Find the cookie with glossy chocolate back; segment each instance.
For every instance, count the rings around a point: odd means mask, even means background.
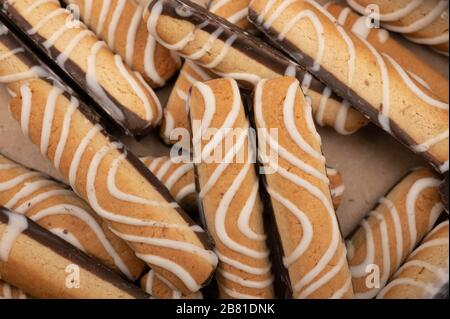
[[[247,20],[248,12],[248,6],[252,0],[211,0],[209,4],[209,11],[225,19],[239,27],[245,30],[249,30],[252,26],[248,19]]]
[[[161,135],[164,141],[168,144],[175,144],[181,141],[183,135],[179,135],[181,129],[186,132],[190,132],[187,103],[189,92],[193,84],[198,81],[206,81],[216,77],[215,75],[192,62],[187,59],[184,64],[175,83],[168,101],[164,110],[163,122],[161,128]],[[188,147],[189,145],[184,146]]]
[[[157,274],[152,270],[151,270],[140,280],[141,286],[144,290],[155,298],[160,299],[203,299],[203,296],[201,292],[194,293],[187,296],[182,295],[179,291],[174,288]]]
[[[219,264],[216,278],[219,288],[219,297],[224,298],[244,299],[249,298],[273,298],[274,294],[271,267],[263,222],[263,206],[259,194],[259,184],[254,165],[255,151],[250,141],[250,132],[249,125],[236,81],[231,79],[219,79],[203,83],[197,82],[193,87],[189,102],[193,137],[194,161],[197,171],[199,191],[199,198],[207,227],[216,244],[216,251],[219,257]]]
[[[432,299],[449,280],[449,222],[447,221],[438,225],[434,229],[424,240],[418,248],[416,248],[403,265],[391,279],[386,287],[377,296],[378,299]]]
[[[104,219],[116,235],[128,242],[139,258],[150,264],[154,265],[153,269],[169,280],[173,285],[186,294],[198,290],[209,281],[216,264],[216,257],[210,250],[209,238],[200,227],[196,226],[174,200],[164,185],[135,157],[127,151],[104,131],[98,116],[76,98],[67,93],[53,78],[30,80],[29,71],[36,67],[42,68],[34,58],[25,52],[10,54],[8,58],[15,63],[0,63],[0,76],[7,74],[10,80],[8,85],[16,94],[10,105],[11,114],[20,123],[23,133],[42,149],[44,154],[55,166],[79,195],[90,204],[94,211]],[[22,75],[16,78],[9,75],[17,72]]]
[[[28,299],[29,297],[22,290],[12,286],[4,281],[0,280],[0,299]]]
[[[86,253],[100,261],[107,266],[133,281],[137,280],[143,273],[146,267],[144,263],[136,257],[130,247],[110,231],[108,227],[91,209],[88,205],[65,186],[37,172],[28,169],[4,157],[0,154],[0,205],[22,214],[31,219],[50,231]]]
[[[360,226],[347,242],[348,257],[353,278],[353,286],[357,298],[373,298],[385,286],[389,279],[399,268],[408,256],[434,225],[443,210],[438,188],[440,181],[431,169],[421,168],[410,173],[397,184],[385,197],[381,199],[378,206],[361,222]]]
[[[0,276],[7,282],[21,289],[26,293],[36,298],[56,299],[133,299],[138,298],[143,299],[150,298],[142,290],[132,285],[115,273],[73,246],[21,214],[14,213],[0,206]]]
[[[174,55],[168,50],[157,43],[154,38],[150,35],[142,18],[144,6],[136,4],[136,1],[118,0],[103,0],[99,1],[85,0],[64,0],[65,4],[70,4],[72,8],[79,10],[80,18],[96,35],[107,43],[110,49],[119,54],[128,66],[141,74],[144,78],[153,88],[164,86],[167,80],[171,78],[177,71],[181,64],[179,58]]]
[[[378,52],[387,54],[398,62],[418,85],[422,85],[430,90],[443,101],[448,103],[449,99],[449,83],[448,78],[443,76],[433,68],[431,67],[418,57],[416,53],[407,48],[390,35],[389,31],[383,28],[369,28],[368,18],[364,16],[360,16],[348,7],[333,3],[329,3],[325,7],[337,20],[339,23],[349,30],[368,41]]]
[[[53,60],[80,86],[94,99],[111,118],[127,132],[134,135],[142,135],[159,123],[162,117],[162,108],[156,95],[140,74],[127,67],[119,55],[114,55],[105,42],[99,41],[95,34],[86,28],[84,24],[74,19],[72,13],[60,7],[59,1],[19,0],[4,1],[3,11],[8,15],[10,22],[14,23],[42,49],[42,54],[46,54]]]
[[[387,54],[380,53],[365,39],[355,35],[338,24],[335,18],[316,2],[309,0],[302,1],[256,0],[251,3],[249,13],[250,19],[289,54],[312,73],[327,84],[338,94],[344,97],[356,108],[367,116],[376,124],[396,138],[414,152],[421,155],[427,160],[441,173],[449,170],[449,140],[448,103],[443,102],[424,86],[417,84],[395,59]],[[335,63],[338,59],[343,63]]]
[[[441,54],[448,56],[449,52],[449,13],[448,8],[449,4],[448,0],[398,0],[394,1],[384,0],[347,0],[347,3],[355,10],[361,14],[367,15],[372,13],[373,6],[376,6],[379,14],[378,18],[382,23],[383,27],[394,32],[402,34],[409,40],[416,43],[429,46]]]
[[[367,124],[367,119],[336,96],[332,94],[332,91],[301,68],[295,63],[259,39],[245,32],[241,29],[189,1],[183,0],[154,0],[149,2],[148,8],[144,13],[144,18],[147,22],[148,29],[158,42],[173,51],[222,77],[230,77],[236,79],[242,86],[252,89],[261,79],[278,77],[286,74],[295,76],[302,82],[305,92],[312,97],[313,105],[319,124],[334,127],[339,133],[350,134]]]
[[[313,124],[311,107],[302,93],[299,82],[295,78],[286,77],[277,79],[261,81],[256,87],[253,104],[255,121],[258,134],[259,151],[264,171],[267,191],[270,196],[278,232],[280,236],[284,255],[283,263],[288,272],[294,298],[351,298],[353,294],[351,283],[351,277],[346,259],[346,252],[333,206],[325,164],[325,159],[321,152],[321,140]]]
[[[176,201],[187,211],[193,214],[196,214],[198,209],[197,202],[197,196],[196,191],[194,166],[190,160],[183,157],[172,158],[166,157],[146,157],[140,159],[147,167],[168,189]]]

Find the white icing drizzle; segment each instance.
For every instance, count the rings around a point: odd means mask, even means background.
[[[103,103],[108,106],[108,112],[111,112],[114,117],[121,121],[125,120],[125,117],[122,111],[116,104],[112,102],[97,80],[96,73],[96,69],[97,65],[96,60],[98,54],[100,50],[106,46],[106,42],[98,41],[92,46],[90,54],[87,59],[86,82],[88,86]]]
[[[282,177],[308,192],[314,197],[319,200],[329,215],[331,226],[331,238],[329,246],[317,262],[317,264],[306,272],[299,281],[293,284],[293,288],[296,296],[311,287],[308,293],[312,293],[323,285],[313,286],[315,280],[325,269],[336,253],[340,242],[340,236],[334,209],[330,201],[322,191],[312,184],[287,170],[270,159],[262,162]],[[314,240],[314,227],[308,218],[308,213],[302,211],[299,207],[277,192],[269,185],[268,190],[272,198],[281,204],[292,214],[299,220],[299,224],[302,228],[302,237],[294,250],[284,257],[284,263],[285,267],[291,266],[302,258],[307,249],[309,249]],[[261,81],[256,88],[254,103],[255,115],[260,139],[260,143],[269,143],[263,129],[267,130],[268,127],[264,120],[263,103],[263,92],[266,81]],[[285,122],[289,119],[294,120],[295,96],[299,89],[299,83],[296,79],[290,86],[286,94],[285,105],[283,111]],[[285,123],[286,127],[286,131],[290,134],[292,139],[296,142],[298,149],[305,151],[305,146],[298,142],[300,138],[305,141],[298,130],[295,123]],[[279,153],[282,157],[301,170],[311,174],[305,169],[304,165],[300,159],[294,161],[281,152],[280,153],[281,145],[277,144],[268,145]],[[321,174],[315,177],[328,185],[329,183],[328,177],[324,173],[318,173]],[[305,152],[310,156],[323,161],[323,155],[318,156],[316,151],[312,152]],[[311,109],[306,105],[305,111],[311,119]],[[308,129],[314,132],[313,126],[308,125]],[[291,152],[290,156],[296,158]],[[306,113],[305,119],[309,117]],[[294,130],[297,134],[292,134]],[[317,134],[312,134],[317,138]]]
[[[21,85],[20,92],[22,100],[21,111],[21,117],[20,122],[22,131],[24,135],[24,136],[29,137],[29,125],[31,109],[32,92],[28,84]]]
[[[433,9],[424,16],[418,20],[414,21],[412,24],[404,26],[388,24],[386,22],[383,26],[388,30],[400,33],[404,33],[408,34],[420,31],[429,25],[441,15],[443,11],[447,9],[449,5],[448,0],[441,0]]]
[[[422,298],[427,298],[427,295],[433,296],[437,291],[436,286],[440,283],[448,282],[448,275],[449,271],[448,264],[448,258],[443,266],[438,266],[433,259],[428,261],[420,259],[416,255],[420,252],[440,246],[448,246],[448,238],[437,238],[433,240],[428,239],[431,237],[444,227],[448,227],[448,221],[436,227],[427,237],[424,241],[410,256],[407,261],[396,273],[393,280],[378,294],[377,299],[382,299],[395,287],[404,285],[409,286],[416,287],[422,290]],[[425,270],[433,274],[434,278],[430,278],[428,282],[420,281],[414,278],[403,275],[404,271],[409,268],[416,268],[421,271]]]
[[[0,76],[0,83],[4,84],[8,84],[14,82],[31,79],[34,78],[43,78],[48,76],[48,72],[43,68],[40,66],[34,66],[29,69],[29,70],[8,75],[4,75]]]
[[[28,34],[31,35],[37,34],[42,27],[43,27],[53,19],[63,14],[67,14],[68,12],[66,9],[62,8],[58,8],[54,10],[51,13],[46,16],[36,24],[37,25],[28,30],[27,31]]]
[[[56,59],[57,64],[61,67],[64,68],[65,64],[69,58],[74,49],[78,47],[83,39],[87,38],[89,36],[93,35],[92,31],[88,30],[83,30],[77,34],[67,45],[64,49]]]
[[[0,62],[7,59],[12,56],[14,56],[25,51],[23,48],[16,48],[12,50],[3,54],[0,54]]]
[[[62,94],[63,90],[57,86],[53,86],[47,98],[44,113],[41,132],[40,147],[41,153],[46,157],[50,141],[53,124],[54,115],[56,107],[56,103],[59,96]]]
[[[95,31],[97,35],[98,35],[102,34],[106,20],[108,12],[110,5],[111,0],[103,0],[102,3],[102,4],[99,17],[98,18],[97,25]]]
[[[174,262],[162,257],[148,254],[143,254],[137,253],[136,256],[142,260],[148,263],[162,268],[170,272],[179,278],[188,289],[192,291],[198,291],[201,287],[187,270],[186,270],[180,265]]]
[[[54,158],[54,164],[55,168],[59,170],[62,156],[65,149],[70,130],[71,124],[72,119],[73,115],[79,106],[79,100],[71,96],[70,104],[67,111],[65,113],[63,123],[62,125],[60,138],[56,147]]]
[[[109,26],[108,31],[107,44],[108,42],[109,47],[114,48],[115,46],[115,38],[117,30],[118,25],[124,9],[126,2],[126,0],[118,0],[116,3]],[[106,1],[103,1],[103,6],[105,6]]]
[[[9,209],[13,209],[14,206],[23,199],[31,195],[42,188],[48,186],[52,186],[57,185],[56,183],[50,180],[38,180],[36,181],[24,183],[21,187],[22,188],[13,195],[8,201],[9,202],[4,203],[3,206]]]
[[[0,239],[0,261],[4,262],[8,262],[10,253],[17,238],[20,235],[28,228],[28,221],[24,216],[4,211],[3,212],[8,218],[8,222],[5,227],[2,235]]]
[[[403,68],[392,58],[388,54],[383,54],[384,56],[391,64],[400,76],[409,89],[420,99],[424,102],[434,107],[446,110],[450,109],[449,108],[449,104],[440,101],[435,99],[424,92],[418,87]]]
[[[222,196],[215,211],[214,222],[213,226],[215,230],[216,241],[220,241],[223,245],[234,252],[242,255],[249,259],[264,260],[268,258],[269,252],[266,248],[253,249],[241,243],[231,236],[227,227],[231,204],[254,166],[250,161],[252,157],[250,153],[241,167],[239,165],[240,170]],[[231,108],[214,134],[205,145],[201,146],[202,131],[196,132],[198,128],[194,128],[194,140],[202,148],[194,147],[194,158],[200,158],[205,161],[217,146],[225,142],[228,129],[235,128],[238,117],[242,109],[242,103],[236,81],[230,79],[229,82],[233,96],[231,103]],[[234,163],[233,159],[244,151],[244,147],[248,141],[248,123],[247,123],[231,148],[227,150],[220,162],[202,186],[199,198],[205,199],[220,179],[227,168]],[[255,212],[256,202],[258,198],[258,184],[256,181],[246,199],[234,225],[249,241],[264,241],[267,236],[255,232],[251,227],[250,222],[252,216]],[[198,81],[194,86],[202,95],[205,105],[202,117],[202,123],[203,129],[210,128],[216,112],[217,105],[215,96],[210,87]],[[227,271],[219,265],[220,273],[223,278],[244,287],[255,289],[264,289],[271,285],[273,281],[272,277],[261,280],[247,280],[241,275]],[[228,255],[226,257],[223,252],[218,251],[219,260],[244,272],[249,268]],[[258,266],[256,271],[262,275],[267,275],[271,268],[262,270]],[[228,286],[222,282],[221,285]]]
[[[29,6],[28,6],[24,12],[24,16],[30,15],[32,11],[38,7],[43,5],[46,4],[50,3],[57,4],[59,7],[59,1],[57,0],[37,0]]]
[[[114,59],[116,66],[123,77],[125,79],[136,94],[143,104],[145,112],[145,120],[148,121],[153,118],[154,114],[152,108],[151,103],[147,96],[145,91],[142,88],[139,83],[135,80],[127,69],[119,55],[115,55]]]

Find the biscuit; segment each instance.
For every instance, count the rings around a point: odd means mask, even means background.
[[[398,0],[394,1],[386,0],[347,0],[347,3],[355,10],[363,15],[371,14],[370,5],[376,5],[379,11],[379,18],[384,28],[402,34],[409,40],[416,43],[429,46],[439,53],[448,56],[449,54],[449,4],[447,0],[430,0],[422,1]]]
[[[144,290],[155,298],[160,299],[203,299],[203,296],[201,292],[194,293],[187,296],[183,296],[179,291],[175,289],[168,283],[152,270],[150,270],[148,274],[147,274],[140,280],[141,286]]]
[[[90,256],[95,258],[107,266],[133,281],[137,280],[143,273],[146,265],[136,257],[131,249],[124,242],[111,232],[106,224],[93,212],[89,206],[65,186],[37,172],[28,169],[6,158],[0,152],[0,205],[24,215],[58,236],[70,243]]]
[[[438,188],[440,181],[430,169],[420,168],[410,173],[395,186],[385,197],[381,199],[378,206],[362,222],[356,231],[347,242],[348,258],[353,278],[353,287],[357,298],[373,298],[385,286],[389,279],[398,269],[412,251],[434,225],[443,210],[443,206],[440,199]]]
[[[181,157],[176,158],[162,157],[145,157],[140,159],[147,167],[167,188],[175,199],[185,211],[189,212],[193,218],[196,215],[198,210],[194,168],[192,163],[188,158],[187,160]]]
[[[55,166],[79,196],[86,200],[97,214],[104,219],[115,234],[127,242],[140,259],[144,261],[186,295],[197,291],[209,282],[217,262],[217,258],[213,252],[209,236],[189,218],[174,200],[164,185],[132,154],[107,134],[98,115],[75,97],[69,94],[54,78],[36,79],[30,76],[37,63],[27,51],[11,55],[0,64],[0,81],[5,73],[10,80],[8,86],[19,93],[11,100],[10,107],[11,114],[21,125],[23,133],[35,144],[41,146],[44,154]],[[10,76],[18,73],[22,76]]]
[[[150,298],[143,291],[127,282],[114,272],[91,258],[81,251],[24,216],[10,211],[0,206],[0,274],[2,279],[21,289],[27,294],[37,298],[56,299],[94,299],[122,299],[139,298],[143,299]]]
[[[299,82],[295,78],[285,77],[277,79],[261,81],[257,86],[254,95],[253,110],[258,136],[259,152],[265,180],[267,193],[270,197],[277,230],[281,240],[284,266],[288,271],[294,298],[351,298],[353,294],[351,283],[351,278],[346,259],[346,252],[332,202],[325,165],[325,159],[321,152],[321,140],[313,124],[311,107],[302,94]]]
[[[0,280],[0,299],[29,299],[29,295],[28,297],[23,291],[8,284],[7,283]]]
[[[255,0],[250,4],[249,17],[262,31],[281,46],[288,54],[331,88],[339,95],[349,101],[351,105],[369,117],[372,121],[412,150],[413,152],[421,155],[442,173],[449,170],[449,142],[448,103],[442,102],[431,92],[419,84],[415,83],[403,68],[389,55],[380,53],[366,40],[346,30],[336,22],[335,18],[316,2],[309,0],[305,1]]]
[[[105,42],[101,41],[79,21],[74,19],[72,14],[65,9],[61,8],[57,1],[21,0],[11,0],[4,3],[3,10],[9,22],[17,26],[24,37],[29,39],[40,53],[48,57],[47,62],[51,63],[54,68],[60,71],[75,83],[71,88],[78,89],[80,96],[89,95],[111,119],[131,135],[140,136],[145,134],[159,123],[162,117],[162,109],[157,96],[139,73],[133,71],[127,67],[119,55],[114,55],[108,48]]]
[[[176,81],[172,90],[164,111],[163,122],[161,128],[161,136],[166,144],[185,143],[181,140],[183,136],[180,131],[190,132],[190,128],[188,116],[187,101],[191,87],[195,82],[199,81],[203,82],[215,78],[216,76],[192,62],[187,60],[184,64]],[[183,145],[182,146],[187,147],[187,145]]]
[[[100,1],[84,0],[64,0],[65,3],[71,5],[69,8],[78,8],[81,20],[102,39],[107,43],[110,49],[119,54],[128,66],[139,72],[150,85],[154,88],[165,86],[167,80],[177,72],[181,65],[180,59],[165,48],[157,43],[153,37],[149,34],[142,17],[144,6],[138,5],[135,1],[119,0],[104,0]]]
[[[207,227],[216,244],[216,252],[219,258],[219,265],[216,275],[220,299],[237,299],[260,298],[269,299],[274,297],[273,280],[263,221],[263,206],[259,194],[259,182],[253,162],[255,152],[251,143],[249,125],[236,81],[232,79],[219,79],[203,83],[197,82],[193,87],[189,101],[191,122],[193,134],[194,163],[196,167],[199,198],[202,213]]]
[[[303,88],[312,99],[318,125],[327,125],[333,127],[341,134],[351,134],[367,124],[367,119],[341,99],[334,95],[331,90],[313,77],[298,65],[261,40],[189,1],[183,0],[152,0],[144,12],[144,18],[147,22],[149,31],[155,37],[159,43],[203,67],[212,71],[221,77],[231,77],[238,81],[242,87],[252,89],[261,79],[281,77],[285,74],[295,76],[302,82]]]
[[[409,256],[407,260],[392,278],[384,289],[377,296],[378,299],[426,299],[433,298],[445,284],[449,279],[449,222],[445,221],[437,226],[424,240],[422,244]]]
[[[325,7],[337,20],[339,23],[349,30],[368,41],[377,50],[381,53],[387,54],[399,63],[408,73],[414,81],[429,89],[444,102],[448,103],[449,99],[449,83],[448,78],[443,76],[427,64],[412,51],[408,49],[393,37],[390,35],[389,31],[382,28],[369,28],[367,21],[368,17],[360,16],[349,8],[333,3],[329,3]]]
[[[330,183],[330,189],[333,205],[336,211],[340,206],[341,204],[343,199],[343,195],[345,191],[345,186],[342,175],[341,174],[337,169],[329,167],[327,167],[326,170]]]

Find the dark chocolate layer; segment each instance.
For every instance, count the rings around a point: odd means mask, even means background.
[[[22,43],[38,54],[43,62],[57,74],[64,79],[67,84],[84,99],[87,104],[94,106],[115,123],[127,134],[132,136],[141,137],[149,133],[152,128],[148,127],[148,123],[118,101],[106,90],[102,88],[108,98],[122,113],[124,118],[123,120],[115,116],[111,111],[114,107],[101,100],[87,84],[86,77],[86,73],[74,62],[69,57],[63,67],[56,63],[56,59],[61,53],[58,49],[53,46],[48,49],[42,45],[47,39],[41,37],[38,33],[31,35],[27,33],[32,27],[15,9],[11,4],[3,7],[0,11],[0,20],[14,33],[21,39]]]
[[[369,118],[373,123],[382,128],[379,118],[380,112],[376,109],[368,102],[330,72],[322,66],[319,71],[314,71],[314,59],[297,48],[298,47],[285,38],[283,41],[278,40],[278,32],[272,28],[265,29],[257,20],[259,15],[249,7],[249,18],[252,23],[282,50],[291,56],[294,60],[307,69],[316,77],[328,85],[332,91],[349,102],[355,108]],[[406,131],[399,127],[396,122],[390,119],[391,132],[388,132],[401,143],[412,150],[411,148],[417,145],[417,144]],[[443,164],[431,154],[429,152],[419,153],[423,157],[436,169],[439,171],[439,167]]]
[[[30,219],[27,218],[28,225],[27,229],[23,231],[23,234],[43,245],[62,257],[69,260],[87,271],[104,280],[110,283],[127,294],[138,299],[148,299],[151,297],[140,289],[123,279],[113,271],[73,246],[39,225]],[[9,218],[8,214],[16,214],[1,206],[0,207],[0,223],[5,224],[9,224]]]

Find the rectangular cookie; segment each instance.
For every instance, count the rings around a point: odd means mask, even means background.
[[[325,164],[325,159],[321,151],[321,140],[313,124],[311,107],[302,93],[299,82],[295,78],[284,77],[276,79],[260,81],[255,90],[253,103],[254,121],[257,129],[259,153],[267,191],[274,216],[276,228],[281,239],[283,254],[283,265],[288,270],[290,283],[294,298],[316,298],[320,299],[331,298],[353,298],[351,277],[346,258],[346,250],[333,206]]]
[[[26,293],[36,298],[55,299],[148,299],[148,295],[76,248],[24,216],[10,211],[0,206],[0,276],[13,285],[20,288]]]
[[[251,143],[249,125],[236,81],[232,79],[218,79],[203,83],[198,82],[193,86],[189,100],[192,137],[200,205],[206,226],[215,242],[219,263],[216,275],[220,298],[234,299],[274,298],[273,279],[263,220],[263,207],[259,194],[259,180],[256,174],[254,163],[255,151]]]
[[[119,55],[115,55],[107,46],[105,42],[101,41],[66,9],[62,8],[57,1],[42,2],[38,0],[13,0],[4,2],[0,12],[0,17],[7,26],[19,36],[28,45],[45,58],[45,62],[56,72],[69,81],[66,82],[90,103],[94,103],[128,134],[136,136],[143,136],[159,123],[162,117],[162,109],[158,98],[140,74],[130,69],[123,61]]]
[[[254,0],[250,6],[249,17],[258,28],[274,41],[287,53],[299,63],[331,88],[336,93],[347,100],[374,123],[397,139],[414,152],[421,155],[441,173],[449,171],[449,140],[448,104],[439,100],[435,95],[420,84],[416,84],[400,65],[388,55],[379,53],[368,41],[353,34],[337,23],[335,18],[316,2],[310,1]]]
[[[149,31],[157,40],[161,44],[185,58],[191,60],[204,68],[209,69],[221,77],[231,77],[238,81],[240,85],[250,90],[262,79],[268,79],[288,75],[297,77],[306,93],[312,98],[314,111],[319,124],[334,127],[340,134],[349,134],[353,133],[368,123],[367,119],[339,98],[328,88],[297,64],[263,41],[190,1],[186,0],[154,0],[149,3],[144,15]]]

